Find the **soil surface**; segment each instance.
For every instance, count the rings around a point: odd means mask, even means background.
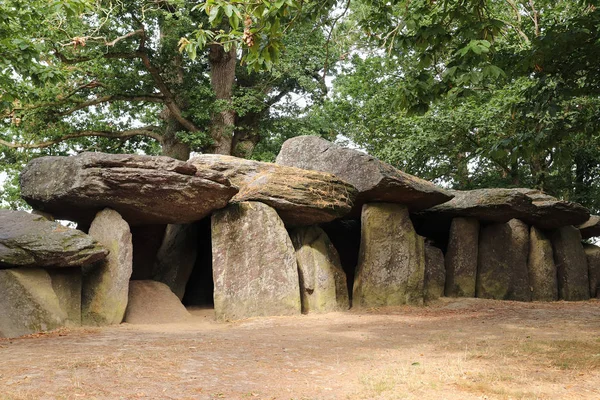
[[[427,307],[395,307],[306,316],[258,318],[228,323],[215,323],[213,310],[191,309],[194,317],[186,324],[148,325],[122,325],[104,328],[63,330],[21,338],[0,340],[0,399],[357,399],[600,399],[600,301],[569,303],[523,303],[470,299],[443,299]]]

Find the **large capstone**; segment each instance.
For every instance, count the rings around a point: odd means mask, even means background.
[[[444,255],[442,250],[428,243],[425,243],[425,265],[424,288],[424,301],[432,301],[444,296],[446,273]]]
[[[558,291],[557,274],[551,241],[542,231],[537,228],[532,226],[530,230],[530,240],[528,266],[529,274],[529,283],[531,287],[532,297],[532,301],[554,301],[558,300]]]
[[[529,252],[529,227],[521,221],[514,219],[506,223],[488,225],[481,229],[479,240],[478,263],[476,294],[478,298],[487,298],[501,300],[531,301],[531,294],[527,264]]]
[[[87,325],[103,325],[118,324],[122,322],[127,305],[128,297],[129,282],[132,272],[132,238],[129,226],[116,211],[107,209],[98,213],[91,225],[89,234],[111,251],[108,257],[103,261],[97,264],[83,268],[82,301],[82,324]]]
[[[584,247],[588,263],[588,275],[589,279],[590,293],[591,297],[600,299],[600,247],[590,244],[586,244]]]
[[[301,312],[299,280],[295,251],[282,220],[274,209],[267,205],[256,202],[243,202],[238,204],[233,204],[222,210],[215,212],[212,216],[214,299],[215,312],[217,320],[234,320],[257,316],[282,315],[295,315]]]
[[[551,236],[554,252],[554,258],[557,270],[557,275],[559,296],[560,300],[573,301],[589,300],[590,296],[587,259],[581,241],[581,235],[578,229],[572,226],[566,226],[552,232]]]
[[[523,188],[511,189],[497,189],[481,189],[466,191],[450,191],[455,197],[450,201],[433,207],[420,213],[420,217],[432,223],[439,219],[448,219],[458,217],[472,217],[484,222],[495,222],[500,223],[507,222],[512,219],[519,219],[530,225],[533,225],[542,229],[552,229],[568,225],[581,224],[589,218],[589,210],[577,203],[560,200],[536,190]]]
[[[129,298],[124,319],[124,322],[134,324],[151,324],[180,323],[184,322],[191,316],[179,299],[170,289],[166,284],[160,282],[149,280],[132,280],[129,284]]]
[[[39,215],[32,214],[22,211],[0,210],[0,268],[21,267],[68,267],[88,265],[105,258],[108,253],[107,249],[97,242],[90,236],[80,231],[66,227],[56,222],[50,221]]]
[[[233,202],[256,201],[264,203],[276,209],[283,221],[290,226],[304,226],[332,221],[345,215],[352,209],[357,192],[356,188],[333,175],[328,173],[313,171],[250,160],[230,156],[211,154],[203,154],[193,158],[189,161],[200,170],[207,169],[221,173],[241,190],[232,200]]]
[[[67,312],[61,308],[60,302],[52,286],[52,280],[47,270],[32,268],[11,269],[0,270],[0,337],[15,337],[55,329],[66,325],[68,318]]]
[[[379,202],[400,203],[408,206],[411,211],[425,209],[449,200],[453,197],[446,191],[429,182],[403,172],[371,156],[359,151],[339,146],[319,137],[313,136],[300,136],[288,140],[284,143],[276,161],[277,164],[330,173],[349,183],[358,189],[359,194],[356,200],[355,211],[359,213],[363,204],[373,202]]]
[[[290,233],[291,240],[295,248],[298,267],[302,308],[302,313],[325,312],[347,310],[349,306],[349,298],[346,277],[342,267],[338,253],[324,231],[320,227],[313,226],[311,227],[297,228]]]
[[[409,216],[408,209],[405,205],[385,203],[364,204],[361,219],[361,241],[357,271],[354,283],[353,298],[353,305],[359,307],[368,307],[387,306],[407,304],[422,305],[425,267],[424,238],[416,234]]]
[[[222,174],[208,170],[199,170],[191,164],[166,157],[118,154],[83,153],[73,157],[42,157],[32,160],[21,173],[21,189],[23,198],[36,209],[49,212],[57,218],[89,223],[97,212],[107,207],[116,210],[131,225],[182,223],[197,221],[217,209],[224,207],[237,191]]]
[[[445,258],[446,277],[445,286],[445,295],[449,297],[475,297],[476,287],[477,263],[479,243],[479,234],[480,226],[478,221],[473,218],[453,218],[451,225],[448,246]]]
[[[577,226],[581,233],[582,239],[587,239],[600,236],[600,216],[595,215],[591,215],[589,219],[583,224]]]

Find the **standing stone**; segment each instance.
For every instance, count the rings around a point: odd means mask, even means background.
[[[187,283],[193,270],[197,255],[197,246],[198,238],[197,227],[193,224],[182,224],[176,225],[172,224],[167,226],[163,241],[157,254],[154,269],[154,280],[165,283],[180,300],[183,299]]]
[[[50,276],[53,289],[58,299],[61,309],[65,311],[67,315],[67,319],[65,322],[67,326],[81,326],[81,306],[82,284],[82,275],[81,268],[58,268],[46,270]]]
[[[449,297],[475,297],[477,266],[479,239],[479,222],[473,218],[454,218],[451,224],[448,247],[445,259],[446,274],[445,291],[445,295]]]
[[[53,289],[50,275],[44,269],[10,269],[0,270],[0,337],[15,337],[58,328],[63,326],[68,317],[66,312],[61,309],[59,301]]]
[[[296,256],[298,265],[302,310],[303,313],[320,312],[327,312],[345,310],[349,309],[349,298],[345,273],[342,268],[339,256],[336,250],[326,234],[322,229],[316,226],[294,229],[290,235],[293,244],[296,250]]]
[[[581,235],[578,229],[572,226],[566,226],[552,231],[551,239],[554,250],[554,259],[557,270],[557,274],[559,298],[566,301],[575,301],[588,300],[590,296],[587,259],[585,252],[581,243]]]
[[[558,292],[557,273],[553,253],[552,244],[549,238],[541,231],[533,225],[530,230],[530,242],[528,266],[529,274],[529,280],[531,288],[533,301],[554,301],[558,300]]]
[[[588,268],[590,292],[591,297],[596,298],[600,298],[600,247],[590,244],[586,244],[584,247],[588,263]]]
[[[424,292],[424,300],[429,301],[437,299],[444,296],[444,292],[446,275],[444,256],[442,250],[427,243],[425,243],[425,269]]]
[[[527,265],[529,250],[529,227],[520,220],[514,219],[506,223],[488,225],[482,228],[479,241],[478,264],[476,293],[477,297],[504,300],[531,301],[531,293]]]
[[[212,218],[214,305],[217,320],[234,320],[257,316],[280,315],[295,315],[301,312],[300,290],[295,251],[284,225],[274,209],[264,204],[256,202],[242,202],[213,213]]]
[[[105,209],[97,214],[91,225],[89,233],[95,239],[111,251],[107,258],[101,263],[83,269],[82,302],[82,323],[86,325],[103,325],[118,324],[122,322],[127,305],[129,282],[132,272],[132,238],[129,226],[116,211]]]
[[[425,267],[424,238],[416,234],[409,216],[408,209],[405,205],[386,203],[372,203],[363,206],[361,221],[361,241],[357,271],[354,284],[353,297],[353,305],[360,307],[371,307],[410,304],[422,305]]]

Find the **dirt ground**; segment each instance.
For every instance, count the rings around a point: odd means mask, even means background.
[[[194,316],[190,323],[173,325],[123,325],[106,328],[66,330],[28,337],[0,341],[0,399],[331,399],[600,399],[600,301],[573,303],[523,303],[468,299],[457,300],[444,299],[426,308],[397,307],[308,316],[258,318],[224,324],[214,323],[212,310],[191,310]]]

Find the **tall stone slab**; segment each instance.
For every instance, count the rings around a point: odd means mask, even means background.
[[[81,268],[57,268],[47,270],[51,280],[52,287],[57,297],[61,309],[65,311],[67,315],[66,326],[81,326],[81,306],[82,284],[82,273]]]
[[[588,263],[588,273],[589,279],[590,293],[591,297],[596,298],[600,298],[600,247],[589,244],[585,244],[584,247]]]
[[[478,221],[473,218],[453,218],[451,225],[448,246],[445,258],[446,275],[445,288],[445,295],[448,297],[475,297],[479,235],[480,226]]]
[[[349,298],[346,277],[342,267],[338,253],[326,234],[322,229],[316,226],[302,228],[298,228],[290,232],[290,237],[295,248],[298,267],[302,308],[302,313],[327,312],[345,310],[349,309]]]
[[[132,237],[129,226],[125,220],[115,211],[110,209],[105,209],[97,214],[90,227],[89,234],[111,252],[103,262],[83,269],[82,298],[82,324],[87,325],[103,325],[118,324],[122,322],[126,309],[128,298],[129,281],[132,273]]]
[[[409,304],[422,305],[425,268],[424,239],[416,233],[410,219],[407,207],[399,204],[385,203],[373,203],[363,205],[361,220],[361,241],[357,271],[354,283],[353,296],[353,305],[359,307],[371,307]]]
[[[172,224],[167,226],[163,240],[157,254],[154,269],[153,280],[165,283],[180,300],[183,299],[187,283],[190,277],[195,264],[197,255],[198,237],[197,228],[195,224]]]
[[[52,281],[48,272],[42,269],[26,268],[28,269],[10,269],[0,270],[0,337],[15,337],[58,328],[64,326],[69,315],[61,308],[60,303],[52,286]]]
[[[581,235],[579,230],[572,226],[567,226],[554,230],[551,235],[551,239],[554,251],[554,258],[557,270],[557,275],[559,296],[560,300],[573,301],[589,300],[590,296],[587,259],[581,241]]]
[[[558,291],[557,274],[551,241],[543,232],[536,227],[532,226],[530,230],[530,241],[528,265],[529,275],[529,282],[531,289],[533,301],[554,301],[558,300]]]
[[[427,243],[425,243],[425,267],[424,290],[424,301],[431,301],[444,296],[446,274],[444,256],[442,250]]]
[[[214,308],[217,320],[234,320],[257,316],[282,315],[295,315],[301,312],[300,290],[295,251],[284,225],[274,209],[264,204],[256,202],[240,202],[213,213],[211,222],[213,249]]]
[[[529,227],[520,220],[514,219],[506,223],[494,224],[486,226],[481,229],[479,241],[478,262],[476,293],[477,297],[504,300],[531,301],[531,292],[529,284],[529,274],[527,268],[529,249]]]

